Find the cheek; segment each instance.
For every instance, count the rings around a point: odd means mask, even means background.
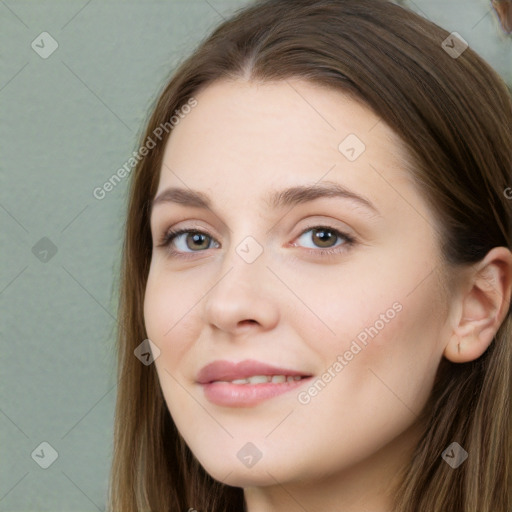
[[[396,254],[383,266],[387,271],[371,271],[371,264],[363,265],[367,272],[340,273],[330,287],[343,291],[336,299],[326,300],[324,293],[309,295],[310,304],[314,304],[315,310],[322,312],[323,325],[330,326],[330,332],[325,336],[319,336],[318,321],[307,323],[304,319],[300,329],[312,351],[321,358],[325,379],[332,383],[326,385],[332,392],[321,392],[323,398],[319,402],[332,401],[342,409],[359,410],[364,414],[365,408],[360,404],[368,404],[367,410],[374,412],[384,405],[383,418],[386,414],[385,408],[407,414],[418,413],[428,398],[442,354],[446,334],[443,330],[447,307],[440,298],[440,292],[434,273],[425,279],[429,265],[417,260],[397,262]]]
[[[342,339],[335,345],[323,346],[322,351],[325,371],[299,399],[302,414],[296,415],[302,423],[295,428],[315,432],[322,432],[334,442],[340,431],[348,442],[340,445],[334,459],[352,461],[375,452],[414,423],[430,395],[440,355],[435,349],[437,338],[437,324],[433,320],[434,310],[429,306],[429,294],[419,295],[401,301],[402,310],[397,304],[390,316],[395,316],[387,322],[378,323],[379,315],[386,312],[386,308],[380,307],[380,302],[367,303],[365,313],[359,315],[357,323],[353,317],[353,325],[359,323],[368,326],[364,329],[354,328],[348,337]],[[333,461],[332,444],[323,443],[317,447],[326,461]],[[366,334],[366,344],[360,341],[364,337],[357,338],[357,332]]]
[[[162,357],[157,360],[157,365],[165,362],[166,367],[172,368],[178,364],[191,339],[199,333],[200,326],[197,321],[193,321],[196,312],[194,306],[200,300],[201,294],[191,289],[190,284],[176,276],[171,279],[164,275],[150,272],[146,288],[144,302],[144,318],[147,335],[160,348]]]
[[[342,268],[333,272],[323,290],[308,295],[314,310],[319,312],[324,324],[330,327],[329,344],[328,349],[349,350],[351,342],[356,339],[363,348],[372,346],[385,361],[398,348],[403,351],[425,356],[439,349],[438,334],[445,319],[448,304],[444,304],[435,272],[436,249],[434,245],[425,242],[426,236],[422,241],[412,241],[398,253],[394,243],[381,250],[376,258],[372,251],[360,254],[347,271]],[[306,281],[302,293],[307,294],[307,289],[315,290],[314,282]]]
[[[180,276],[169,277],[157,272],[150,272],[146,288],[144,302],[144,317],[147,337],[160,348],[160,355],[154,362],[158,377],[168,409],[179,427],[186,430],[188,422],[182,412],[190,409],[190,395],[184,391],[182,370],[184,359],[190,348],[193,340],[199,336],[200,325],[194,318],[195,310],[192,306],[197,303],[201,295],[191,290],[190,283],[181,282]]]
[[[394,409],[398,412],[419,414],[430,393],[437,368],[442,356],[442,342],[444,318],[443,314],[444,308],[437,299],[437,292],[432,280],[412,293],[407,290],[385,296],[380,299],[367,300],[363,312],[358,314],[356,309],[350,312],[352,316],[346,317],[356,319],[348,336],[342,340],[344,360],[350,359],[346,368],[346,375],[350,375],[351,389],[365,390],[362,400],[376,408],[381,404],[386,404],[390,411]]]
[[[163,283],[153,277],[150,272],[145,292],[144,303],[144,320],[147,334],[150,339],[159,345],[160,349],[160,343],[166,333],[172,326],[170,312],[173,311],[172,300],[172,295],[170,298],[169,288],[165,287]]]

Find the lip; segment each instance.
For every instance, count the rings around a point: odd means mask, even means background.
[[[273,366],[254,360],[246,360],[236,363],[224,360],[217,360],[203,367],[198,373],[197,380],[198,384],[206,384],[221,380],[229,380],[242,379],[257,375],[275,375],[298,376],[311,376],[305,372]]]
[[[203,389],[206,398],[213,404],[232,407],[246,407],[255,405],[263,401],[293,390],[311,379],[311,375],[306,372],[286,368],[278,367],[254,360],[246,360],[236,363],[219,359],[203,367],[199,372],[196,379]],[[228,382],[218,382],[246,378],[256,375],[274,375],[301,376],[301,380],[281,383],[235,384]]]

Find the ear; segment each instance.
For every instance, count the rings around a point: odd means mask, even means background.
[[[510,250],[504,247],[496,247],[491,250],[482,261],[471,267],[470,271],[465,275],[464,291],[460,297],[458,306],[453,320],[451,337],[444,351],[444,356],[452,362],[461,363],[475,360],[483,354],[492,342],[496,333],[506,316],[510,308],[512,281],[512,254]]]

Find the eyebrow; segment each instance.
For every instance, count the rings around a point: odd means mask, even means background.
[[[329,197],[348,199],[358,203],[374,213],[380,216],[378,209],[373,205],[369,199],[350,190],[338,183],[325,181],[318,185],[313,185],[309,186],[305,185],[291,187],[280,191],[272,191],[265,199],[265,204],[272,209],[278,209],[290,206],[294,206],[312,201],[316,199]],[[165,203],[176,203],[186,206],[212,210],[212,204],[210,198],[205,194],[201,192],[177,187],[172,187],[166,189],[155,197],[151,204],[151,211],[157,205]]]

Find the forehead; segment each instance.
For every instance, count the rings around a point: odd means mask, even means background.
[[[388,179],[409,183],[409,175],[404,170],[403,161],[406,155],[402,141],[373,111],[339,91],[300,80],[291,80],[260,83],[222,80],[212,83],[195,95],[198,104],[173,128],[165,150],[157,194],[169,186],[183,186],[205,191],[221,191],[243,190],[248,200],[257,194],[263,198],[262,189],[282,188],[301,183],[317,183],[323,179],[337,182],[345,186],[355,188],[362,194],[371,195],[374,187],[383,188],[383,171]]]

